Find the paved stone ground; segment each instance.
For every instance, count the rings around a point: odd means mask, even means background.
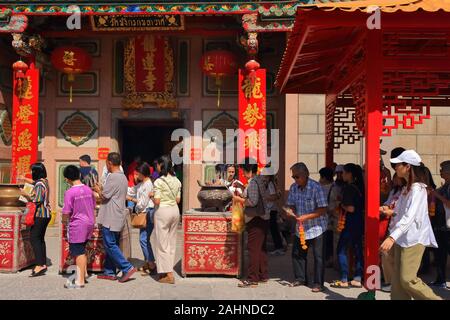
[[[279,283],[280,280],[293,281],[290,255],[270,257],[269,261],[270,279],[269,283],[253,288],[237,288],[238,280],[232,277],[207,277],[189,276],[185,278],[181,278],[181,247],[182,235],[180,230],[178,234],[178,240],[176,274],[176,285],[161,285],[154,278],[136,273],[133,280],[123,284],[116,281],[99,280],[94,276],[90,277],[89,282],[83,290],[69,290],[64,288],[65,276],[58,274],[58,261],[59,253],[58,228],[49,228],[46,239],[49,258],[51,262],[47,275],[35,278],[28,278],[31,271],[27,269],[15,274],[0,274],[0,299],[39,299],[52,300],[56,299],[69,300],[76,299],[91,300],[100,299],[105,300],[116,299],[120,300],[145,299],[155,300],[159,299],[174,300],[182,299],[199,300],[217,299],[222,300],[256,300],[260,299],[277,300],[293,299],[298,300],[354,300],[365,289],[333,289],[326,283],[326,291],[322,293],[312,293],[310,288],[304,287],[290,288]],[[132,262],[137,266],[142,265],[142,253],[139,246],[137,230],[133,230],[132,239],[132,253],[134,258]],[[337,272],[332,269],[326,269],[326,281],[337,279]],[[435,291],[443,297],[450,300],[450,291],[440,289]],[[380,300],[386,300],[390,297],[387,293],[377,292],[376,298]],[[431,275],[426,275],[423,280],[431,280]]]

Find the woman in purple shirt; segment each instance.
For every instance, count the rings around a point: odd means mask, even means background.
[[[96,203],[94,195],[91,188],[81,183],[80,178],[80,170],[75,166],[69,165],[64,170],[63,174],[65,179],[72,187],[64,193],[64,206],[62,210],[63,216],[63,224],[68,225],[67,231],[70,255],[75,258],[78,276],[74,283],[65,284],[65,288],[83,288],[85,284],[85,277],[87,266],[86,245],[88,240],[91,238],[95,222],[94,211]]]

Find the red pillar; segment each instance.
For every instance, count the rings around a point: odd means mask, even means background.
[[[367,268],[372,265],[379,266],[379,242],[378,238],[379,218],[380,192],[380,147],[379,143],[382,130],[382,119],[381,115],[382,107],[382,37],[381,30],[373,30],[367,31],[366,64],[366,103],[365,142],[366,146],[365,151],[365,159],[366,201],[365,238],[365,283],[367,289],[372,290],[375,288],[368,288],[366,280],[372,273],[367,273]]]

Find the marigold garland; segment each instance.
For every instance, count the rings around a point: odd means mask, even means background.
[[[300,244],[302,249],[305,250],[308,248],[306,244],[305,233],[303,225],[303,223],[299,221],[299,230]]]
[[[431,199],[428,206],[429,214],[431,216],[435,216],[436,204],[434,196],[431,196]]]
[[[339,217],[337,227],[337,231],[339,232],[343,232],[341,231],[345,228],[346,216],[346,212],[341,208],[336,210],[339,210]]]

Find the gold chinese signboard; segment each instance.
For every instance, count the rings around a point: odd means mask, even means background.
[[[184,30],[185,27],[184,22],[184,16],[180,15],[107,15],[95,15],[91,17],[91,26],[94,31],[147,31],[170,30]]]

